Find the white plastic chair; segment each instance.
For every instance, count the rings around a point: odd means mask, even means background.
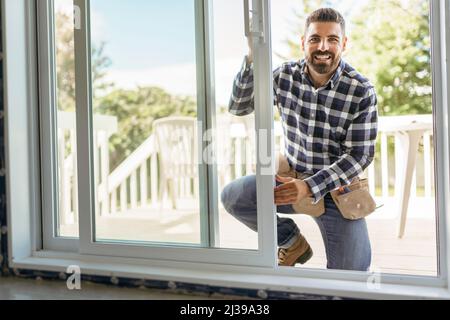
[[[197,122],[196,118],[190,117],[168,117],[153,121],[153,126],[159,157],[160,178],[158,199],[162,205],[164,196],[167,192],[173,208],[177,208],[177,200],[179,196],[196,196],[198,189],[198,159]]]

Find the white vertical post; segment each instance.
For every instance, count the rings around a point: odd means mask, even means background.
[[[76,140],[76,134],[75,130],[70,130],[70,138],[72,151],[72,155],[73,165],[72,164],[73,172],[73,179],[72,200],[73,206],[74,224],[78,223],[78,175],[77,160],[77,156],[76,149],[77,151]]]
[[[151,198],[152,206],[155,207],[157,206],[158,198],[158,182],[157,157],[156,153],[151,154],[150,163],[150,178],[151,186],[150,184],[151,190]]]
[[[369,184],[369,190],[371,194],[375,196],[375,190],[376,192],[375,183],[375,161],[374,161],[369,165],[368,169],[368,173],[369,177],[368,176]]]
[[[108,184],[109,168],[109,157],[108,138],[108,134],[104,131],[99,131],[100,148],[101,178],[103,189],[101,190],[102,194],[100,198],[102,202],[102,215],[105,215],[109,213],[109,194],[108,190],[109,190]]]
[[[99,141],[98,136],[98,131],[93,130],[93,153],[94,173],[93,171],[94,177],[94,186],[95,194],[94,201],[95,209],[95,213],[97,216],[100,215],[100,201],[101,197],[99,197],[99,182],[100,178],[99,163],[99,150],[98,145]]]
[[[63,168],[63,170],[67,172],[64,174],[63,187],[63,191],[65,196],[63,202],[63,213],[62,217],[61,224],[67,224],[68,222],[68,218],[70,215],[71,209],[70,211],[71,205],[71,201],[70,197],[71,193],[71,175],[67,173],[68,169],[70,169],[66,167],[66,161],[64,161]]]
[[[111,214],[113,214],[113,215],[117,213],[117,189],[113,189],[111,193],[111,200],[110,204],[111,202],[110,208],[111,206]]]
[[[120,184],[120,201],[121,213],[123,214],[126,212],[127,208],[127,199],[126,184],[126,180]]]
[[[186,188],[184,172],[183,173],[177,180],[177,182],[178,190],[179,190],[177,194],[181,197],[185,196],[187,192],[186,193]],[[183,170],[181,171],[184,171],[184,167]]]
[[[199,194],[199,181],[198,177],[194,177],[193,180],[193,194],[194,198],[197,198]]]
[[[402,183],[401,182],[403,178],[403,173],[402,168],[404,167],[404,163],[406,162],[404,154],[405,151],[406,153],[405,147],[402,146],[402,144],[401,133],[396,133],[395,136],[395,188],[394,186],[395,192],[395,196],[396,198],[400,197],[401,191],[401,187]]]
[[[431,135],[429,131],[426,131],[423,138],[424,146],[424,179],[425,197],[431,197],[432,193],[431,192],[431,183],[432,179],[431,168],[431,143],[430,141]]]
[[[140,169],[140,204],[143,208],[147,207],[147,202],[148,198],[147,193],[147,161],[145,161],[141,164]]]
[[[61,128],[57,130],[58,146],[58,152],[59,184],[59,188],[60,192],[59,199],[59,221],[60,225],[62,224],[66,224],[66,216],[67,214],[65,206],[67,196],[66,192],[67,188],[65,186],[66,180],[65,175],[66,177],[65,164],[65,153],[64,132]]]
[[[381,135],[381,164],[382,186],[382,195],[385,199],[389,197],[389,181],[388,160],[388,143],[387,134],[383,132]]]
[[[185,196],[187,197],[191,197],[192,193],[193,194],[191,186],[191,179],[188,175],[188,177],[184,178],[184,188],[186,193]]]
[[[242,137],[237,137],[235,140],[235,178],[241,177],[242,175]]]
[[[131,209],[136,209],[137,207],[137,177],[136,170],[134,170],[131,175],[130,180],[130,197]]]

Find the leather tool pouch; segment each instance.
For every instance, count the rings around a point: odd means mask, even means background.
[[[376,204],[373,198],[369,192],[368,184],[368,180],[364,179],[360,180],[359,179],[347,186],[349,192],[342,194],[337,190],[332,191],[331,195],[336,205],[345,219],[355,220],[363,218],[374,212],[376,208]]]
[[[351,220],[355,220],[363,218],[374,212],[376,208],[376,204],[373,198],[369,192],[368,184],[368,180],[356,178],[351,184],[346,186],[348,192],[342,194],[337,190],[332,191],[330,194],[340,212],[344,218]],[[324,199],[322,198],[318,203],[314,204],[314,197],[307,197],[292,205],[296,213],[310,215],[314,217],[320,217],[325,211]],[[278,158],[278,167],[277,174],[284,177],[291,177],[304,180],[311,175],[297,173],[293,168],[291,168],[286,158],[280,154]]]

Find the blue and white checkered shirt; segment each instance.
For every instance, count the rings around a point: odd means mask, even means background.
[[[274,71],[274,103],[278,108],[281,117],[284,132],[285,154],[290,165],[298,172],[312,175],[304,181],[309,185],[316,203],[327,194],[327,193],[351,182],[353,178],[361,174],[372,161],[374,156],[377,133],[377,99],[373,85],[366,79],[341,59],[338,69],[325,86],[315,89],[305,69],[306,65],[305,60],[285,63]],[[249,114],[254,111],[253,77],[253,66],[245,61],[242,68],[236,77],[229,106],[230,113],[241,116]]]

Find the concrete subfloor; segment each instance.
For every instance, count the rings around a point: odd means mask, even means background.
[[[81,290],[68,290],[65,281],[24,279],[13,277],[0,277],[0,300],[209,300],[240,299],[236,297],[226,296],[211,296],[199,294],[185,294],[173,293],[160,290],[144,288],[129,288],[115,287],[111,285],[99,284],[87,282],[81,282]]]

